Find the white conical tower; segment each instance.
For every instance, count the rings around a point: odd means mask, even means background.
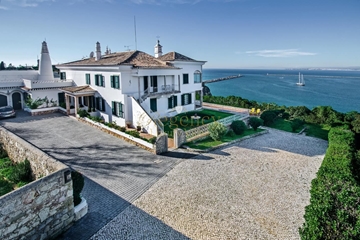
[[[44,40],[42,43],[42,45],[41,54],[39,68],[39,76],[38,80],[43,81],[55,80],[54,79],[53,71],[52,67],[52,64],[49,53],[48,49],[47,44]]]
[[[157,45],[156,43],[154,51],[155,55],[155,58],[159,58],[158,57],[162,56],[162,45],[161,47],[160,42],[161,41],[157,40]]]

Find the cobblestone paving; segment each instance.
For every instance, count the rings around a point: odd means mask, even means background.
[[[83,196],[87,199],[89,206],[89,213],[60,238],[65,239],[88,239],[107,223],[121,212],[165,174],[183,159],[194,155],[186,154],[170,156],[157,156],[78,121],[57,113],[40,116],[31,116],[21,111],[15,119],[3,119],[0,124],[41,149],[45,152],[76,170],[80,171],[86,176]]]
[[[305,206],[309,204],[309,195],[310,184],[320,166],[327,147],[327,142],[319,139],[273,130],[268,134],[246,140],[228,147],[187,160],[183,161],[156,183],[129,207],[106,225],[91,239],[147,239],[147,235],[156,240],[156,234],[160,231],[159,222],[167,226],[166,231],[181,233],[183,238],[200,239],[299,239],[298,228],[302,225]],[[167,239],[182,239],[175,235],[169,235]]]

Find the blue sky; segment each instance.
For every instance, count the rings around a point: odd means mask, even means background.
[[[108,45],[112,52],[126,51],[127,47],[135,50],[134,29],[134,16],[136,16],[137,28],[137,49],[152,54],[158,35],[163,47],[163,52],[176,51],[197,60],[206,60],[205,68],[288,68],[311,67],[360,67],[360,0],[354,0],[192,0],[62,0],[0,0],[0,19],[1,23],[0,46],[0,61],[17,65],[34,65],[41,49],[41,42],[46,38],[53,64],[81,59],[95,49],[95,42],[100,41],[103,52]]]

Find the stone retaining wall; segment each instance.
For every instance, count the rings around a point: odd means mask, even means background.
[[[52,239],[70,227],[74,218],[73,193],[71,175],[65,182],[65,176],[70,173],[70,169],[65,165],[57,161],[44,153],[29,143],[3,128],[0,126],[0,142],[3,148],[8,152],[9,156],[14,162],[20,162],[29,159],[36,180],[18,189],[0,197],[0,233],[1,239]]]

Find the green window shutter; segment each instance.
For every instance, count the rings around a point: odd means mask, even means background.
[[[125,118],[124,117],[123,108],[123,104],[122,103],[118,103],[118,105],[119,117]]]
[[[103,86],[104,88],[105,84],[105,77],[101,75],[101,86]]]
[[[153,112],[157,112],[157,104],[156,100],[157,100],[155,97],[154,99],[150,99],[150,108]]]
[[[95,106],[95,108],[99,110],[99,97],[96,97]]]
[[[115,88],[120,89],[119,76],[116,76],[115,79]]]
[[[171,97],[169,98],[168,99],[168,109],[171,109],[173,107],[172,104],[172,97]]]
[[[105,101],[102,97],[101,99],[101,102],[102,106],[101,107],[102,109],[100,110],[105,111]]]
[[[190,92],[188,95],[188,100],[189,98],[188,104],[191,104],[192,102],[192,94]]]
[[[91,84],[90,81],[90,74],[86,74],[86,84],[90,85]]]
[[[61,93],[58,93],[58,102],[61,103],[65,103],[65,95],[62,91]]]
[[[110,85],[112,89],[114,86],[114,81],[113,76],[110,76]]]
[[[183,84],[188,84],[189,82],[189,75],[187,74],[183,74]]]
[[[115,109],[116,111],[116,105],[114,101],[112,101],[112,114],[116,115]]]
[[[184,105],[185,101],[184,102],[185,98],[185,95],[181,95],[181,105]]]
[[[99,86],[99,75],[95,75],[95,85],[98,86]]]
[[[177,96],[173,96],[174,100],[174,106],[172,107],[176,107],[177,105]]]

